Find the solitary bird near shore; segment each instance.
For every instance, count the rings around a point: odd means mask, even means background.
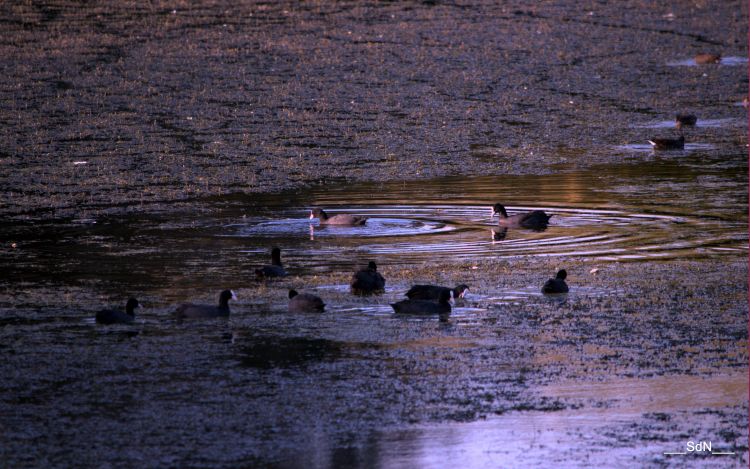
[[[695,62],[700,65],[709,64],[717,64],[721,62],[721,54],[701,53],[694,57]]]
[[[508,216],[506,209],[502,204],[498,203],[493,206],[493,217],[496,213],[499,217],[498,226],[515,228],[518,227],[541,231],[546,230],[549,220],[554,215],[547,215],[544,211],[538,210]]]
[[[441,316],[441,320],[444,320],[451,312],[450,300],[451,294],[449,289],[441,291],[437,302],[428,300],[412,299],[400,301],[391,305],[395,313],[400,314],[432,315],[436,314]]]
[[[695,126],[697,122],[697,118],[695,115],[685,114],[677,114],[675,120],[677,129],[681,129],[684,126]]]
[[[673,150],[684,149],[685,140],[684,136],[680,136],[678,139],[666,138],[653,138],[649,140],[649,142],[655,150]]]
[[[290,300],[288,306],[288,311],[294,313],[317,312],[324,312],[325,304],[320,297],[312,294],[306,293],[299,294],[296,290],[290,289],[288,294]]]
[[[465,294],[469,291],[469,287],[464,284],[461,284],[452,289],[447,287],[432,285],[413,285],[405,295],[410,299],[414,299],[431,300],[435,301],[439,300],[440,295],[443,291],[447,291],[452,295],[454,299],[458,299],[463,298]]]
[[[225,290],[220,293],[218,306],[199,304],[186,303],[181,305],[176,309],[175,314],[178,318],[185,319],[183,318],[191,319],[202,318],[225,317],[229,316],[230,312],[228,304],[229,300],[236,300],[237,298],[232,290]]]
[[[547,280],[542,289],[542,293],[547,294],[565,293],[569,291],[569,289],[565,281],[567,274],[566,269],[560,269],[557,273],[555,278]]]
[[[125,312],[119,311],[120,310],[105,309],[96,313],[96,322],[103,324],[128,324],[133,322],[135,318],[135,308],[140,308],[141,306],[136,298],[130,298],[126,304]]]
[[[354,273],[351,283],[351,293],[358,295],[367,295],[375,293],[381,293],[385,291],[385,280],[383,276],[377,272],[377,266],[374,261],[370,261],[367,267]]]
[[[367,220],[367,217],[348,215],[350,214],[338,214],[330,217],[323,209],[315,208],[311,210],[309,219],[319,218],[321,225],[330,225],[353,226],[360,226],[365,224]]]
[[[272,261],[271,265],[267,265],[255,270],[256,278],[260,280],[266,278],[271,278],[284,277],[288,275],[281,263],[280,248],[274,247],[271,252]]]

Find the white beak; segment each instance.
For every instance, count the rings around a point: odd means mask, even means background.
[[[235,294],[231,289],[230,291],[232,295],[231,298],[233,300],[237,300],[237,296]]]

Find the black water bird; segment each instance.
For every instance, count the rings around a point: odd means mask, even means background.
[[[547,228],[549,220],[553,215],[547,215],[544,211],[538,210],[508,216],[506,209],[502,204],[498,203],[493,206],[493,217],[496,213],[499,217],[498,225],[502,227],[519,228],[524,228],[534,230],[542,231]]]
[[[314,312],[324,312],[325,304],[320,297],[312,294],[306,293],[299,294],[296,290],[290,288],[288,296],[290,300],[288,306],[288,311],[293,313]]]
[[[415,299],[411,299],[400,301],[391,305],[395,313],[400,314],[429,315],[439,315],[446,318],[451,312],[451,307],[450,303],[451,293],[449,288],[441,291],[437,302],[428,300]]]
[[[370,261],[367,267],[354,273],[350,284],[352,293],[358,295],[367,295],[375,293],[382,293],[385,289],[385,279],[377,270],[376,262]]]
[[[135,318],[135,308],[140,308],[141,306],[136,298],[131,298],[126,302],[125,312],[111,309],[105,309],[96,313],[96,322],[103,324],[128,324],[133,322]]]
[[[555,278],[546,281],[542,288],[542,293],[546,294],[567,293],[569,290],[568,286],[565,281],[567,274],[566,269],[560,269],[557,273]]]
[[[695,115],[687,114],[677,114],[675,118],[676,128],[680,129],[684,126],[695,126],[697,122],[697,118]]]
[[[682,135],[678,139],[668,138],[653,138],[648,141],[653,146],[654,150],[679,150],[684,149],[685,139]]]
[[[410,299],[417,299],[438,301],[442,292],[447,291],[451,294],[454,299],[461,299],[469,290],[468,286],[464,284],[460,284],[454,288],[432,285],[413,285],[405,295]]]
[[[267,265],[255,270],[256,278],[260,280],[262,279],[284,277],[288,275],[288,274],[283,267],[281,261],[281,251],[279,247],[274,247],[271,252],[272,260],[271,265]]]
[[[188,319],[201,318],[226,317],[230,315],[229,300],[237,300],[236,296],[232,290],[225,290],[220,293],[218,305],[195,304],[189,303],[182,304],[176,309],[175,314],[178,318],[186,318]]]

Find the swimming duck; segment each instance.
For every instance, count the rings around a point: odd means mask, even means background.
[[[351,283],[351,290],[353,294],[360,295],[365,295],[384,292],[385,288],[385,279],[381,274],[377,272],[377,267],[374,261],[370,261],[367,267],[354,273]]]
[[[120,310],[105,309],[96,313],[96,322],[103,324],[128,324],[133,322],[135,318],[135,308],[140,308],[141,306],[136,298],[130,298],[126,304],[125,312],[119,311]]]
[[[416,299],[411,299],[400,301],[391,305],[395,313],[400,314],[405,314],[430,315],[437,314],[444,318],[451,313],[450,299],[451,295],[449,288],[441,291],[437,302],[428,300]]]
[[[417,299],[437,301],[443,291],[447,291],[452,294],[454,299],[458,299],[463,298],[465,294],[469,291],[469,287],[465,284],[461,284],[452,289],[447,287],[431,285],[413,285],[405,295],[410,299]]]
[[[547,294],[565,293],[569,291],[569,289],[565,281],[567,274],[566,269],[562,269],[557,272],[555,279],[550,279],[546,281],[542,288],[542,293]]]
[[[323,312],[324,310],[325,304],[320,297],[312,294],[306,293],[299,294],[296,290],[290,288],[288,295],[290,300],[288,306],[288,310],[293,313],[316,312]]]
[[[207,318],[229,316],[230,312],[228,304],[229,300],[237,300],[236,296],[232,290],[225,290],[220,293],[218,306],[199,304],[186,303],[181,305],[176,309],[175,313],[178,318]]]
[[[274,247],[271,252],[272,261],[271,265],[267,265],[255,270],[257,280],[258,279],[284,277],[288,275],[281,263],[280,248]]]
[[[685,114],[677,114],[675,120],[677,129],[683,128],[681,127],[685,126],[695,126],[697,122],[697,118],[695,115]]]
[[[498,203],[493,206],[493,216],[498,213],[499,219],[499,225],[505,227],[518,227],[536,230],[546,230],[549,220],[554,215],[547,215],[544,211],[538,210],[508,216],[506,209],[502,204]]]
[[[680,136],[678,139],[664,138],[653,138],[649,140],[649,142],[655,150],[671,150],[684,149],[685,140],[684,136]]]
[[[345,214],[339,214],[332,216],[328,216],[326,212],[318,207],[311,210],[309,219],[319,218],[321,225],[331,225],[354,226],[360,226],[365,224],[367,220],[367,217],[356,216]]]

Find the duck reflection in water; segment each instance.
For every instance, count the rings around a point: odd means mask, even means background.
[[[493,229],[490,230],[491,234],[491,239],[493,243],[498,241],[502,241],[506,239],[508,228],[506,227],[502,227],[497,230]]]

